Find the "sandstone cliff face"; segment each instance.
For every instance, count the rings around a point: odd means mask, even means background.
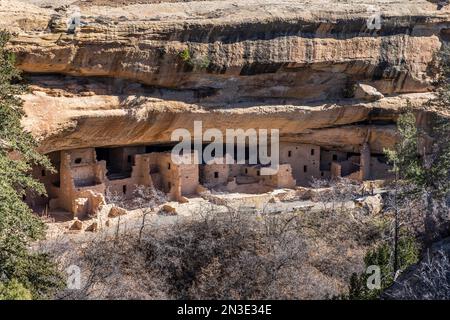
[[[115,89],[104,88],[105,91],[97,93],[83,89],[77,94],[65,90],[45,89],[41,87],[31,86],[32,93],[24,96],[26,109],[28,117],[24,121],[25,125],[41,138],[41,148],[46,151],[69,149],[74,147],[103,146],[115,146],[131,144],[160,143],[168,142],[174,129],[185,128],[193,132],[194,121],[203,121],[203,129],[218,128],[224,132],[228,128],[279,128],[282,140],[314,144],[350,152],[358,152],[370,129],[370,141],[373,151],[381,153],[384,147],[392,147],[395,142],[395,125],[391,123],[395,119],[398,108],[406,107],[408,98],[417,109],[432,96],[428,94],[410,94],[399,97],[392,97],[374,102],[357,102],[353,100],[339,103],[295,104],[285,104],[281,105],[258,103],[240,103],[224,106],[205,105],[193,102],[195,99],[175,100],[177,93],[140,89],[138,94],[126,91],[122,94],[114,93]],[[101,88],[101,84],[88,82],[93,87]],[[39,76],[39,82],[43,84],[43,79]]]
[[[72,34],[67,23],[75,16],[73,7],[59,8],[50,1],[24,1],[0,0],[0,26],[18,33],[10,45],[17,56],[18,67],[32,75],[32,92],[24,97],[27,115],[24,124],[40,139],[42,152],[82,147],[167,142],[173,129],[181,127],[191,129],[195,120],[203,120],[204,127],[227,128],[279,128],[283,140],[317,144],[347,151],[357,151],[370,132],[370,141],[373,152],[379,152],[395,143],[395,122],[397,111],[409,101],[418,109],[430,98],[435,53],[450,36],[450,10],[446,7],[437,10],[436,4],[423,0],[336,1],[260,0],[236,1],[193,1],[134,4],[116,7],[117,1],[76,2],[80,9],[80,26]],[[353,83],[365,83],[379,91],[376,102],[352,98],[350,93]],[[375,15],[381,17],[379,30],[367,28],[367,19]]]

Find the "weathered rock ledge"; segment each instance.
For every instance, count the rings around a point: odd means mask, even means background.
[[[99,85],[90,82],[90,91],[73,92],[32,86],[32,92],[24,97],[27,116],[24,120],[25,127],[35,133],[41,143],[41,150],[45,152],[91,146],[95,147],[168,142],[173,130],[184,127],[192,132],[194,121],[203,121],[203,129],[216,128],[224,131],[228,128],[276,128],[280,129],[281,140],[294,141],[319,145],[349,152],[357,152],[370,131],[370,142],[373,152],[381,153],[383,148],[390,147],[396,142],[395,121],[399,109],[406,107],[408,101],[417,109],[433,95],[426,93],[417,93],[385,98],[374,102],[347,100],[335,103],[323,103],[312,105],[289,103],[282,104],[246,102],[231,105],[223,104],[204,104],[196,103],[194,98],[181,99],[177,94],[169,91],[138,90],[139,94],[133,94],[126,91],[121,95],[110,93]],[[97,86],[99,94],[95,94],[92,88]]]
[[[282,139],[325,146],[352,152],[358,150],[370,130],[370,142],[373,152],[379,152],[395,143],[395,122],[397,111],[409,101],[418,109],[429,97],[434,74],[435,54],[450,37],[450,12],[447,7],[437,10],[437,5],[425,0],[323,1],[290,0],[206,1],[136,4],[120,7],[108,5],[108,1],[92,1],[90,6],[80,1],[80,26],[72,33],[67,24],[73,16],[73,7],[58,7],[53,1],[35,0],[0,0],[0,28],[6,28],[18,33],[11,44],[20,68],[32,76],[33,92],[25,96],[27,117],[23,124],[40,139],[42,152],[90,146],[119,145],[168,142],[172,130],[179,127],[191,128],[194,120],[203,120],[205,127],[228,128],[281,128]],[[381,29],[368,29],[366,20],[375,14],[381,16]],[[356,83],[372,95],[364,100],[364,94],[352,98],[351,90]]]

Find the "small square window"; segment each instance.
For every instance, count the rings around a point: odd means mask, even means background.
[[[219,178],[219,172],[214,172],[214,178],[217,178],[215,179]]]
[[[80,164],[82,162],[82,158],[76,158],[74,162],[76,163],[74,164]]]
[[[337,161],[338,158],[336,154],[335,155],[334,153],[332,157],[333,161]]]

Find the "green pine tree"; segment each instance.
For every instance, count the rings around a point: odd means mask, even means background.
[[[30,300],[32,299],[32,295],[30,291],[23,286],[18,280],[14,279],[11,280],[7,282],[0,282],[0,300]]]
[[[394,150],[387,150],[386,153],[388,158],[393,165],[396,178],[394,189],[398,189],[398,185],[404,183],[409,184],[408,194],[397,194],[398,198],[405,197],[412,197],[424,199],[424,209],[425,242],[429,244],[443,236],[448,232],[449,226],[448,220],[445,215],[447,209],[446,200],[450,195],[450,119],[449,115],[450,93],[450,49],[444,44],[442,49],[436,56],[437,65],[436,96],[425,105],[429,112],[429,128],[418,129],[416,125],[416,118],[410,108],[398,118],[397,127],[401,137]],[[424,145],[418,142],[427,140],[432,142],[426,151]]]
[[[394,280],[394,276],[397,271],[402,271],[419,260],[420,248],[414,237],[405,235],[400,238],[398,248],[399,257],[398,258],[398,269],[394,270],[393,266],[394,252],[393,248],[390,243],[384,242],[380,244],[375,248],[369,251],[365,256],[364,261],[366,269],[370,266],[378,266],[380,269],[380,288],[376,289],[369,289],[368,284],[369,278],[372,274],[364,272],[359,275],[355,273],[351,276],[348,295],[341,296],[340,299],[361,300],[372,300],[379,299],[384,290],[393,284]]]
[[[49,258],[44,254],[30,252],[28,247],[31,242],[43,238],[45,230],[45,225],[30,209],[22,200],[25,190],[31,190],[39,194],[45,194],[45,188],[29,174],[32,166],[38,165],[51,170],[51,165],[48,159],[36,151],[36,142],[29,132],[24,131],[20,121],[23,115],[22,101],[18,96],[26,90],[25,86],[20,83],[20,73],[15,67],[14,55],[6,49],[6,45],[10,38],[10,33],[0,30],[0,286],[0,298],[27,298],[31,297],[37,299],[50,297],[55,289],[61,285],[61,278]]]
[[[416,118],[409,108],[407,112],[400,115],[397,121],[397,128],[400,138],[394,150],[384,150],[387,156],[389,161],[393,166],[393,171],[398,179],[409,181],[421,185],[426,175],[419,153],[418,154],[419,148],[419,132],[416,126]]]

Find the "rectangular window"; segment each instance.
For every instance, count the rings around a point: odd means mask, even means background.
[[[214,172],[214,178],[217,178],[215,179],[219,178],[219,172]]]
[[[337,161],[338,158],[336,154],[335,155],[334,153],[332,157],[333,161]]]
[[[75,160],[75,164],[80,164],[82,162],[82,158],[76,158]]]
[[[307,172],[307,167],[308,166],[304,165],[303,170],[305,172]]]
[[[171,164],[169,162],[168,164],[168,170],[172,169],[171,168]]]
[[[313,149],[311,149],[311,155],[314,156],[315,152],[315,150]]]
[[[128,155],[127,160],[128,163],[131,163],[132,157],[131,155]]]
[[[41,174],[43,178],[44,177],[46,176],[46,170],[42,170]]]
[[[291,157],[292,155],[292,153],[289,149],[288,153],[288,157]]]
[[[171,186],[171,182],[168,182],[167,186],[168,184],[168,188],[170,192]]]
[[[260,170],[257,170],[257,176],[260,176]]]
[[[126,194],[127,192],[127,186],[125,185],[123,185],[122,191],[123,189],[123,194]]]

